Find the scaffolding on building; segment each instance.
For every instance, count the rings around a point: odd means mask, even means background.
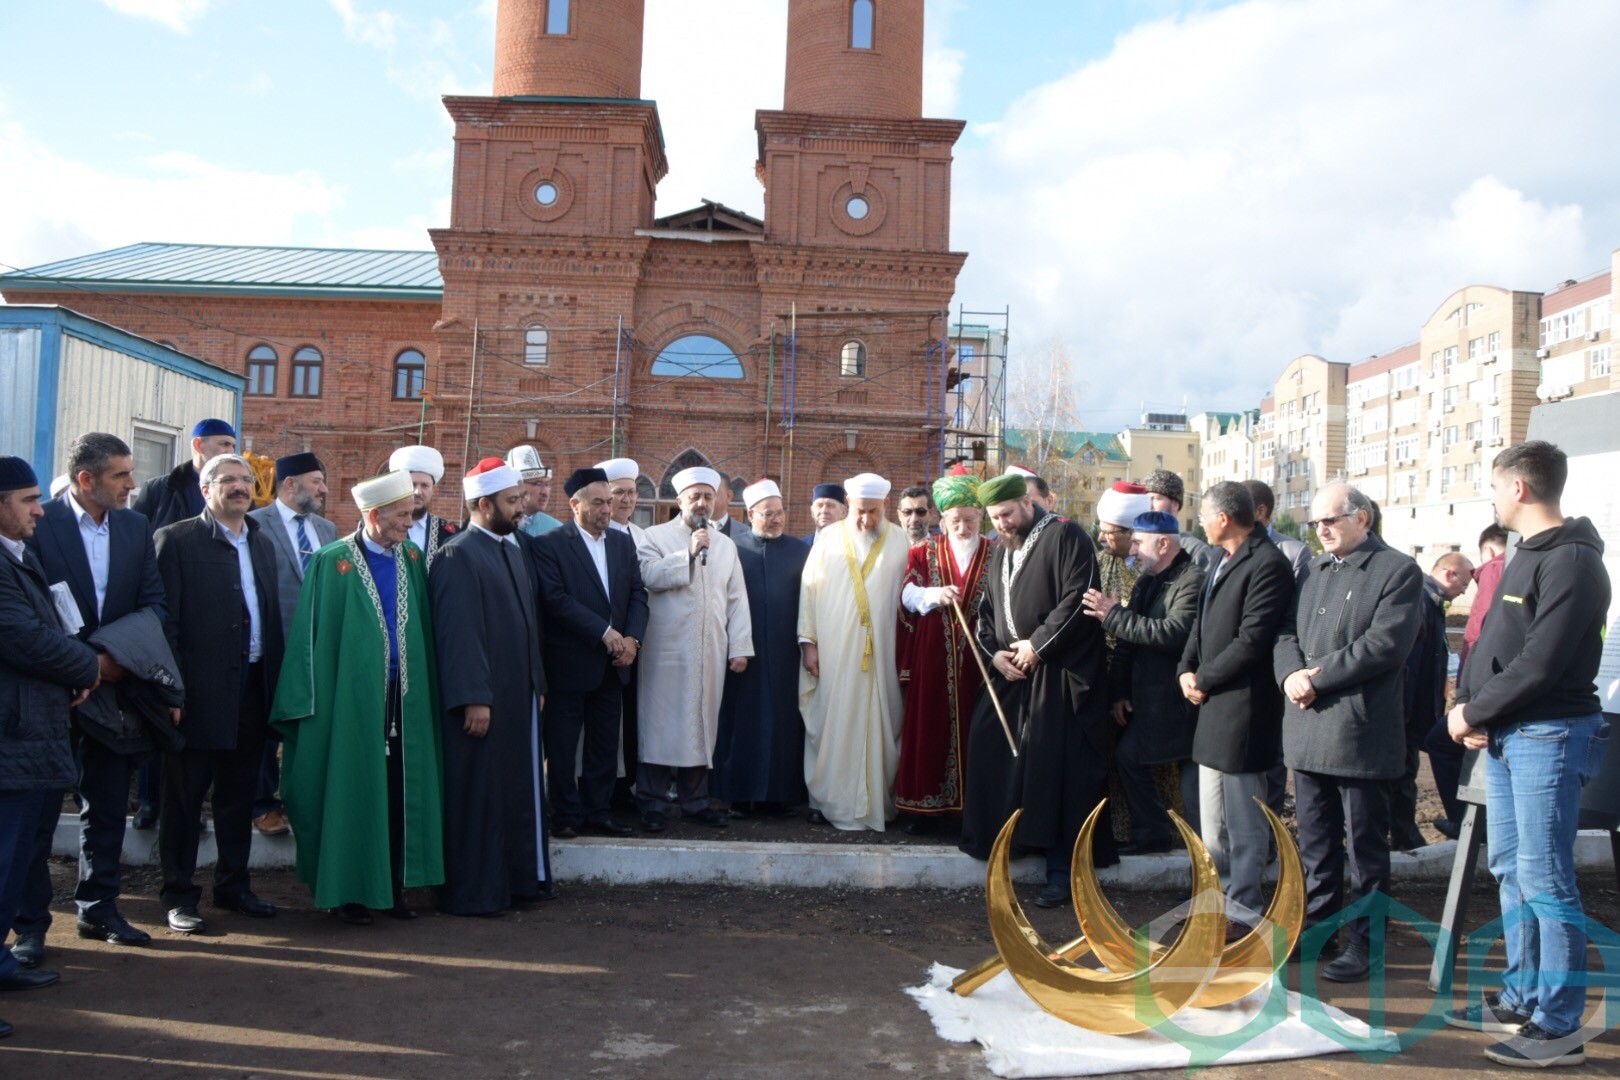
[[[947,424],[942,433],[945,468],[957,462],[982,463],[986,476],[1002,472],[1006,466],[1005,423],[1007,404],[1007,366],[1010,329],[1010,306],[1000,311],[969,311],[959,304],[956,321],[950,326],[951,355],[946,364],[946,404]]]

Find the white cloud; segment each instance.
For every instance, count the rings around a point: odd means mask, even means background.
[[[0,174],[0,261],[23,268],[59,258],[145,241],[232,243],[301,243],[335,217],[343,202],[335,190],[309,169],[279,174],[211,162],[183,152],[163,152],[143,158],[136,169],[114,173],[61,154],[14,122],[0,120],[0,158],[9,164]]]
[[[1307,351],[1350,362],[1409,341],[1448,293],[1471,282],[1534,290],[1601,268],[1620,239],[1620,209],[1612,190],[1620,148],[1607,134],[1620,82],[1607,45],[1620,35],[1620,6],[1600,0],[1552,0],[1537,5],[1478,0],[1464,8],[1437,0],[1249,0],[1217,11],[1142,25],[1122,36],[1108,55],[1021,98],[959,147],[953,244],[971,253],[959,290],[972,306],[1012,305],[1019,341],[1055,335],[1070,343],[1091,386],[1088,421],[1109,428],[1129,420],[1142,401],[1209,407],[1252,406],[1288,359]],[[1558,58],[1556,80],[1528,60]]]
[[[103,5],[114,11],[132,17],[149,19],[164,24],[178,33],[187,34],[192,27],[211,7],[216,6],[217,0],[102,0]]]

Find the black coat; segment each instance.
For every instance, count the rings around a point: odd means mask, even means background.
[[[642,579],[634,542],[628,534],[610,528],[605,532],[611,597],[603,593],[598,572],[574,521],[535,538],[531,547],[544,620],[544,667],[552,692],[587,693],[596,689],[611,670],[623,684],[630,684],[631,667],[612,668],[602,638],[609,626],[625,636],[643,640],[649,619],[648,597]]]
[[[43,570],[33,552],[25,549],[24,564],[19,564],[8,552],[0,551],[0,792],[70,788],[76,777],[69,735],[71,692],[91,686],[97,680],[98,662],[95,651],[62,631]]]
[[[1449,653],[1446,638],[1446,616],[1444,602],[1432,580],[1425,579],[1418,638],[1407,659],[1404,692],[1404,716],[1409,740],[1415,736],[1421,739],[1444,714]]]
[[[247,657],[243,650],[243,629],[248,616],[237,550],[210,512],[160,528],[155,537],[157,560],[167,599],[165,631],[187,691],[181,727],[187,749],[228,750],[236,748]],[[258,522],[245,519],[260,617],[261,660],[265,677],[265,715],[273,695],[282,660],[284,631],[281,625],[275,549]]]
[[[1226,563],[1212,587],[1202,590],[1199,612],[1181,659],[1179,673],[1196,672],[1199,688],[1210,696],[1198,709],[1192,756],[1196,763],[1226,773],[1265,772],[1277,763],[1284,698],[1272,674],[1274,642],[1294,594],[1292,566],[1261,529],[1255,528]]]
[[[199,473],[195,465],[188,460],[164,475],[151,478],[142,486],[131,504],[131,509],[147,517],[153,530],[199,515],[205,509],[205,501],[201,493]]]
[[[66,496],[44,504],[44,516],[38,520],[34,536],[26,543],[41,561],[48,583],[67,582],[77,602],[84,625],[77,636],[84,642],[103,622],[111,623],[141,608],[152,608],[161,623],[165,615],[165,593],[157,565],[150,524],[141,514],[128,510],[109,510],[106,520],[109,528],[109,576],[101,614],[97,615],[93,577],[72,506]]]
[[[1116,638],[1109,671],[1110,700],[1131,702],[1130,725],[1138,730],[1141,759],[1145,765],[1185,761],[1191,757],[1196,714],[1178,686],[1178,667],[1195,620],[1205,579],[1204,570],[1184,548],[1160,574],[1138,577],[1127,605],[1116,605],[1102,622],[1105,630]]]

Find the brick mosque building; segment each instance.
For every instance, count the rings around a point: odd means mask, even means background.
[[[674,498],[667,479],[688,464],[709,463],[731,483],[735,513],[743,485],[765,474],[783,481],[795,531],[807,527],[810,486],[872,469],[903,485],[938,476],[947,450],[948,389],[955,384],[947,311],[965,255],[949,250],[952,151],[964,123],[922,117],[923,0],[790,0],[783,108],[757,111],[757,179],[765,188],[763,221],[714,203],[659,217],[655,188],[670,169],[656,102],[640,97],[644,0],[499,0],[493,96],[445,98],[456,127],[450,224],[430,231],[433,251],[409,252],[139,244],[0,277],[9,303],[58,303],[246,375],[242,433],[253,450],[274,456],[307,447],[322,456],[337,492],[381,470],[393,448],[419,439],[441,449],[449,466],[436,509],[454,515],[464,463],[532,443],[559,475],[610,456],[631,455],[642,465],[643,520],[662,520]],[[354,520],[345,498],[330,504],[339,520]]]

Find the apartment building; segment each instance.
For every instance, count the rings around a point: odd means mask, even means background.
[[[1242,481],[1259,477],[1258,440],[1261,414],[1259,408],[1240,412],[1226,412],[1210,411],[1199,413],[1190,418],[1189,425],[1198,439],[1200,458],[1200,474],[1198,488],[1200,492],[1221,481]],[[1194,489],[1189,483],[1189,493]]]
[[[1568,280],[1542,297],[1536,357],[1540,360],[1540,377],[1535,393],[1539,401],[1551,401],[1620,389],[1614,371],[1611,336],[1614,272],[1607,270],[1580,281]],[[1620,263],[1620,251],[1614,257]]]
[[[1258,464],[1259,478],[1266,481],[1276,493],[1276,512],[1303,520],[1316,490],[1345,470],[1346,389],[1349,365],[1308,353],[1290,361],[1274,385],[1272,395],[1263,400],[1260,412]]]
[[[1140,482],[1157,469],[1167,469],[1180,476],[1189,495],[1181,509],[1181,529],[1191,531],[1197,524],[1198,501],[1195,495],[1203,489],[1199,434],[1191,428],[1185,412],[1142,412],[1140,425],[1121,430],[1117,438],[1128,460],[1127,480]]]

